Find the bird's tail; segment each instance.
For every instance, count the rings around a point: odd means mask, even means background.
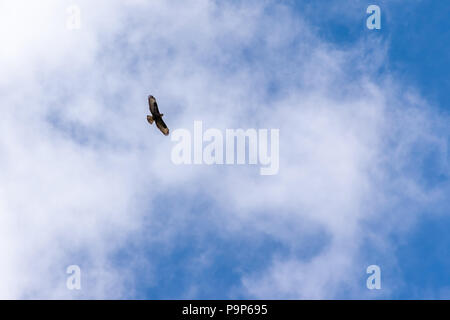
[[[149,115],[147,115],[147,121],[151,124],[154,122],[153,117]]]

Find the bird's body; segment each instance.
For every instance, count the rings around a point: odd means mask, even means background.
[[[152,116],[148,115],[147,116],[147,120],[151,125],[154,121],[156,125],[165,136],[169,135],[169,130],[167,126],[162,119],[163,115],[159,111],[157,103],[155,98],[151,95],[149,95],[148,98],[149,108]]]

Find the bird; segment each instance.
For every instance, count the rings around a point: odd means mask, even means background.
[[[170,135],[169,134],[169,130],[162,118],[164,114],[160,114],[158,107],[155,97],[149,94],[148,99],[149,107],[151,114],[152,115],[147,115],[147,121],[152,125],[154,121],[159,130],[166,136]]]

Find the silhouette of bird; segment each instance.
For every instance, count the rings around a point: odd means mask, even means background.
[[[152,95],[149,95],[148,98],[149,107],[151,114],[152,115],[147,115],[147,121],[151,124],[156,123],[156,125],[159,129],[165,136],[169,135],[169,130],[167,126],[164,122],[162,118],[164,114],[160,114],[156,100]]]

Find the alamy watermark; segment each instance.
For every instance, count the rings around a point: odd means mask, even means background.
[[[279,170],[279,129],[270,129],[270,138],[268,129],[225,129],[225,136],[221,130],[214,128],[209,128],[203,132],[203,125],[202,121],[194,121],[193,130],[193,134],[188,129],[175,129],[171,136],[171,140],[178,143],[172,148],[171,159],[174,164],[203,164],[210,165],[214,164],[221,165],[225,164],[230,165],[236,164],[241,165],[247,163],[253,165],[261,165],[260,172],[261,175],[276,175]]]
[[[69,275],[66,281],[66,287],[70,290],[81,290],[81,268],[77,265],[71,265],[67,267],[66,272]],[[367,267],[366,272],[369,276],[366,281],[366,287],[370,290],[375,290],[373,289],[380,290],[381,288],[381,268],[377,265],[371,265]]]
[[[367,28],[371,30],[376,29],[378,30],[381,29],[381,10],[379,6],[377,5],[369,5],[365,13],[372,14],[367,18],[366,23]]]
[[[71,265],[67,267],[66,272],[66,273],[70,275],[67,279],[66,282],[66,287],[70,290],[81,290],[81,270],[79,266],[77,265]]]
[[[381,289],[381,268],[377,265],[369,265],[366,270],[367,274],[372,274],[367,278],[366,285],[369,290],[377,289],[377,290]]]
[[[66,22],[66,25],[67,29],[72,30],[79,30],[81,27],[81,11],[78,5],[72,5],[68,7],[67,7],[66,11],[68,15]]]

